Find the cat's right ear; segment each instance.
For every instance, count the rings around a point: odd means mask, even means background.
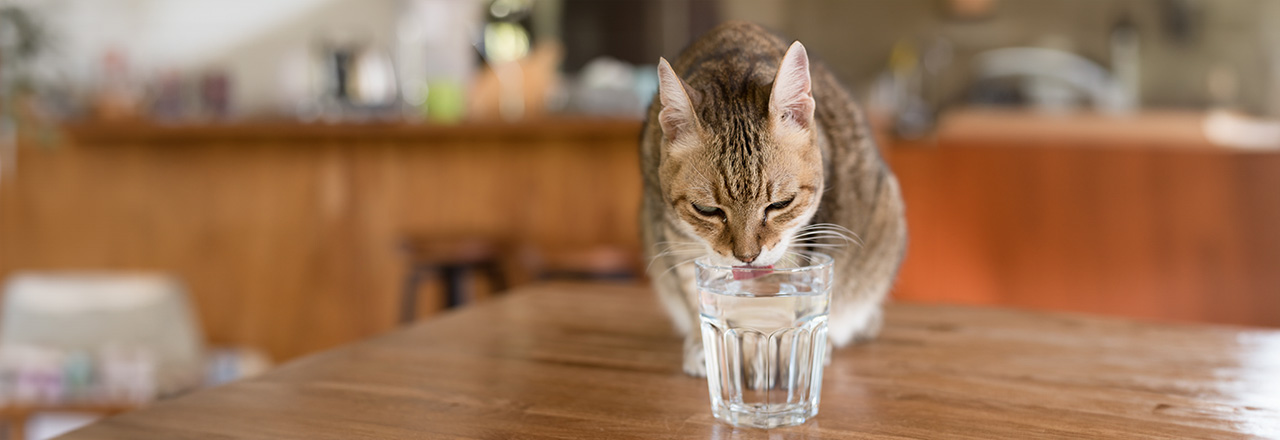
[[[681,137],[691,134],[696,124],[696,117],[690,97],[683,83],[677,76],[665,58],[661,58],[658,67],[659,91],[659,98],[663,108],[659,114],[659,123],[668,142],[672,142]]]
[[[788,49],[785,53],[775,79],[770,98],[770,111],[777,120],[803,128],[810,128],[813,122],[815,107],[815,101],[812,95],[809,63],[806,48],[797,40]]]

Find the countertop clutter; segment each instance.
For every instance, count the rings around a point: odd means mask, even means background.
[[[343,439],[358,438],[644,438],[1008,438],[1084,436],[1090,438],[1197,438],[1280,435],[1280,331],[1238,327],[1165,324],[1065,314],[990,308],[889,304],[884,331],[876,341],[837,351],[825,374],[820,415],[802,426],[774,430],[736,429],[711,418],[704,380],[683,375],[680,367],[681,345],[649,289],[605,284],[555,283],[521,289],[500,300],[439,316],[401,331],[300,359],[261,377],[203,391],[118,416],[67,435],[64,439],[205,438]]]

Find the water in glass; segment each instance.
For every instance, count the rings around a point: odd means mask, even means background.
[[[757,269],[744,276],[731,270],[720,276],[710,273],[714,268],[699,267],[699,291],[702,333],[709,390],[714,416],[735,425],[767,428],[799,424],[816,415],[818,411],[823,364],[826,348],[827,318],[830,296],[830,266],[812,271],[773,271],[769,269]]]

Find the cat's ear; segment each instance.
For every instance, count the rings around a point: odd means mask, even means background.
[[[669,142],[686,135],[696,126],[696,117],[690,97],[682,81],[678,78],[668,62],[663,57],[658,64],[659,98],[663,108],[659,115],[659,122],[666,138]]]
[[[796,125],[803,128],[808,128],[812,126],[814,114],[815,104],[811,91],[811,81],[808,56],[805,47],[797,40],[789,47],[784,56],[775,78],[770,97],[770,111],[776,122]]]

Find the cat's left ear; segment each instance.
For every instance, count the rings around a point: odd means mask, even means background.
[[[689,94],[689,90],[677,76],[665,58],[661,58],[658,66],[659,88],[659,97],[662,107],[659,116],[659,123],[668,141],[673,142],[678,138],[689,135],[692,130],[696,129],[697,119]]]
[[[815,104],[811,91],[811,79],[809,69],[809,61],[805,47],[797,40],[789,47],[784,56],[775,78],[770,97],[770,112],[776,123],[793,124],[802,128],[810,128],[813,123]]]

